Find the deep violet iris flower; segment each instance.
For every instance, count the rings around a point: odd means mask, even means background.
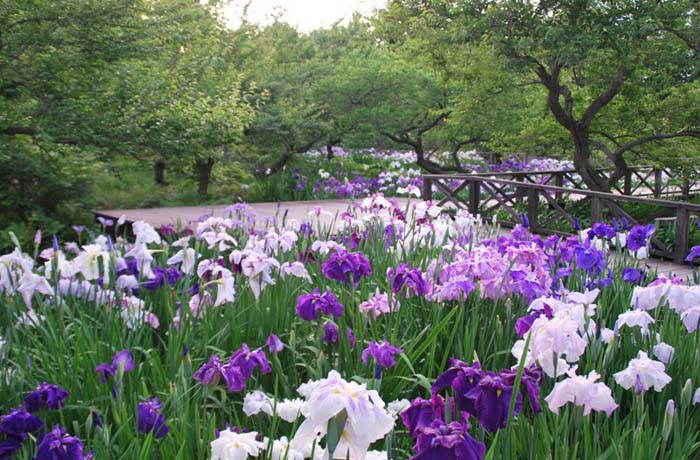
[[[322,295],[318,288],[314,288],[313,292],[309,294],[303,294],[298,297],[296,305],[296,311],[302,319],[309,321],[318,319],[322,315],[331,315],[337,318],[342,316],[344,307],[332,293],[328,288]]]
[[[355,287],[357,287],[362,277],[371,276],[372,271],[369,259],[360,252],[352,253],[346,250],[339,250],[334,252],[322,266],[322,273],[326,278],[346,282],[352,279]]]

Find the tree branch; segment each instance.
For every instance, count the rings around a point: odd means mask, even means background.
[[[624,67],[619,70],[617,74],[606,91],[601,94],[593,101],[591,103],[584,113],[579,123],[581,125],[586,128],[590,126],[594,116],[614,98],[621,90],[624,83],[631,74],[631,69],[628,67]]]
[[[0,129],[0,134],[10,136],[25,135],[35,137],[39,135],[39,133],[36,129],[29,127],[16,126],[14,127],[8,127]],[[80,144],[78,140],[70,138],[55,138],[54,141],[59,144],[71,145],[75,145]]]
[[[640,145],[651,142],[681,137],[689,137],[700,138],[700,130],[686,130],[673,133],[650,135],[620,146],[614,153],[615,156],[620,156],[626,152]]]

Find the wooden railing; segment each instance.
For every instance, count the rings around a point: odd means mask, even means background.
[[[675,217],[675,236],[673,250],[657,237],[653,237],[651,243],[652,254],[683,263],[689,248],[690,216],[700,216],[700,206],[692,203],[586,190],[533,182],[531,177],[523,175],[521,180],[512,180],[480,175],[423,175],[423,198],[429,200],[433,198],[433,189],[444,194],[438,203],[441,206],[449,202],[475,215],[479,214],[486,219],[496,212],[502,225],[511,226],[521,222],[521,215],[525,214],[528,218],[531,231],[541,234],[570,234],[574,224],[576,215],[582,215],[584,206],[591,205],[588,214],[590,224],[615,217],[619,220],[625,219],[632,225],[647,223],[640,219],[635,219],[622,207],[620,203],[636,203],[656,208]]]
[[[700,194],[700,174],[677,171],[670,168],[655,168],[647,166],[634,166],[629,168],[626,175],[618,183],[613,186],[612,193],[645,197],[666,198],[678,197],[686,199],[695,194]],[[579,189],[587,190],[588,188],[575,169],[565,170],[527,171],[485,173],[474,173],[468,175],[480,177],[488,177],[562,187],[567,186],[572,186]],[[607,177],[613,172],[612,168],[597,170],[602,176]]]

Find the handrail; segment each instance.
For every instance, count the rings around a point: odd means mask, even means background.
[[[511,175],[516,176],[527,175],[545,175],[556,174],[571,173],[578,174],[577,170],[573,168],[567,169],[542,170],[532,171],[505,171],[487,172],[465,173],[458,173],[463,174],[481,176],[502,176]],[[658,169],[652,166],[628,166],[629,171],[651,170]],[[609,167],[607,168],[599,168],[595,171],[602,172],[607,172],[614,171],[616,168]]]
[[[490,178],[472,175],[447,174],[443,175],[435,174],[429,174],[421,176],[425,179],[456,179],[495,183],[503,185],[509,185],[520,188],[548,191],[571,194],[576,194],[612,200],[647,204],[675,208],[686,208],[689,210],[700,212],[700,205],[688,202],[682,201],[658,200],[660,199],[638,197],[631,195],[626,195],[582,189],[576,189],[554,186]]]
[[[674,210],[676,218],[675,229],[674,250],[669,249],[666,244],[655,237],[652,238],[652,252],[663,257],[671,258],[678,263],[682,263],[688,251],[690,226],[689,218],[691,214],[700,215],[700,205],[684,201],[674,201],[597,191],[541,184],[526,181],[510,180],[466,174],[428,174],[423,176],[423,199],[431,201],[433,185],[445,195],[438,204],[442,205],[449,201],[460,207],[466,207],[473,214],[488,213],[500,209],[506,211],[514,221],[507,220],[502,223],[512,225],[520,220],[518,205],[526,203],[528,219],[534,232],[549,234],[559,232],[547,227],[555,222],[556,217],[540,221],[540,198],[545,198],[545,203],[554,214],[570,222],[574,222],[574,217],[571,210],[578,205],[574,204],[569,207],[561,198],[566,195],[582,197],[580,203],[590,200],[591,208],[590,220],[591,224],[602,221],[605,208],[613,217],[626,218],[634,224],[638,222],[618,204],[625,202],[649,205]],[[455,180],[460,181],[456,188],[445,182]],[[489,197],[482,203],[483,192],[487,193]],[[466,190],[467,198],[458,194]]]

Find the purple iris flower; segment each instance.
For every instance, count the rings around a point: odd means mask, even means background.
[[[105,363],[100,363],[95,369],[95,373],[101,374],[100,379],[100,383],[104,383],[110,378],[114,377],[115,373],[114,369],[111,364]]]
[[[165,237],[170,236],[175,236],[177,233],[173,225],[171,224],[164,224],[160,226],[159,231],[160,234]]]
[[[14,453],[22,448],[22,443],[27,438],[26,434],[21,437],[11,436],[8,435],[5,440],[0,443],[0,459],[6,460],[12,460]]]
[[[472,438],[468,432],[469,426],[465,423],[456,421],[446,424],[440,420],[434,420],[429,426],[418,428],[417,433],[417,441],[414,447],[416,454],[410,460],[483,460],[487,448],[484,444]]]
[[[83,445],[81,441],[78,437],[72,436],[67,434],[65,429],[61,428],[59,425],[55,425],[53,429],[45,435],[37,447],[37,454],[34,460],[84,460]]]
[[[576,233],[577,232],[581,230],[581,225],[579,220],[578,217],[574,217],[573,222],[573,229]]]
[[[530,223],[528,217],[525,213],[521,213],[521,221],[522,227],[526,229],[530,227]]]
[[[10,413],[1,417],[0,420],[0,432],[9,437],[19,438],[21,443],[26,438],[26,434],[30,432],[35,432],[45,425],[42,420],[28,412],[22,408],[18,409],[19,410],[12,409]]]
[[[71,227],[74,229],[73,230],[77,233],[80,234],[85,230],[85,226],[83,225],[75,225]]]
[[[329,321],[324,325],[324,332],[323,341],[328,344],[337,343],[339,339],[339,334],[337,326],[333,322]],[[354,348],[355,344],[355,338],[352,331],[348,326],[347,331],[348,340],[351,348]]]
[[[266,346],[268,347],[270,354],[275,354],[280,352],[284,350],[284,345],[277,335],[273,333],[269,335],[269,336],[266,342]]]
[[[465,394],[466,397],[474,401],[475,414],[479,422],[484,429],[490,432],[496,432],[497,430],[506,426],[510,401],[514,386],[501,376],[489,371],[481,379],[478,384]],[[513,413],[513,416],[517,416],[521,410],[522,402],[522,394],[518,393]]]
[[[44,424],[42,420],[26,411],[23,406],[18,409],[11,409],[9,414],[0,416],[0,433],[5,433],[5,439],[0,444],[0,459],[7,460],[11,459],[14,453],[22,447],[22,443],[28,438],[28,433],[35,432],[43,428]]]
[[[372,271],[369,259],[360,252],[352,253],[346,250],[339,250],[334,252],[322,266],[322,272],[327,279],[334,279],[343,282],[347,282],[351,277],[356,288],[362,276],[371,276]]]
[[[157,289],[165,283],[165,271],[161,266],[156,266],[152,268],[152,270],[154,277],[147,280],[143,282],[143,285],[146,289],[153,290]]]
[[[93,426],[100,428],[103,427],[103,421],[102,417],[99,412],[93,410],[92,412],[91,410],[91,417]]]
[[[632,228],[629,233],[626,241],[628,249],[632,251],[636,251],[643,247],[647,247],[648,241],[655,232],[655,228],[653,224],[649,224],[645,226],[641,225],[637,225]]]
[[[182,273],[174,266],[172,266],[167,269],[165,273],[169,284],[173,287],[177,282],[183,276]]]
[[[435,395],[429,400],[418,398],[413,400],[410,407],[401,413],[401,418],[404,425],[408,430],[412,437],[415,437],[418,429],[428,426],[435,420],[443,420],[445,412],[445,403],[443,398],[439,395]]]
[[[70,395],[65,389],[57,385],[45,382],[42,384],[38,384],[35,390],[28,394],[24,400],[24,407],[28,412],[33,413],[44,408],[51,410],[57,410],[63,407],[65,403],[65,399]]]
[[[598,250],[590,245],[590,241],[586,240],[586,244],[579,244],[574,250],[577,267],[595,275],[599,274],[605,265],[605,258],[603,252]]]
[[[337,318],[342,316],[344,307],[332,293],[328,288],[325,293],[321,294],[317,288],[314,288],[313,292],[309,294],[303,294],[298,297],[296,305],[296,311],[302,319],[309,321],[318,319],[322,315],[331,315]]]
[[[209,361],[201,366],[194,374],[194,379],[204,385],[216,385],[221,377],[225,375],[224,365],[221,362],[218,356],[212,356]]]
[[[100,379],[100,383],[105,383],[107,379],[115,376],[120,370],[124,373],[132,371],[135,367],[135,363],[129,350],[125,349],[118,352],[112,357],[111,364],[105,363],[100,364],[95,368],[95,372],[102,375]]]
[[[104,227],[110,227],[114,225],[114,220],[98,216],[97,219]]]
[[[234,352],[234,353],[230,359],[228,366],[233,366],[239,368],[245,380],[246,379],[250,378],[255,368],[260,367],[262,374],[266,374],[272,371],[271,366],[265,354],[261,349],[251,350],[247,344],[243,343],[240,349]]]
[[[553,316],[553,312],[550,306],[544,303],[544,308],[541,310],[536,310],[532,313],[528,315],[518,318],[515,325],[515,330],[519,337],[524,337],[530,329],[535,320],[539,318],[541,315],[545,315],[550,320]]]
[[[400,263],[398,269],[390,268],[387,273],[387,274],[391,284],[392,292],[397,293],[405,286],[407,292],[417,296],[423,296],[430,291],[431,285],[424,279],[423,274],[419,268],[411,267],[405,263]]]
[[[473,399],[466,397],[469,392],[477,386],[485,374],[478,360],[471,365],[454,358],[450,358],[450,367],[436,379],[431,389],[433,395],[448,387],[453,387],[457,403],[461,411],[465,411],[475,415],[476,411]]]
[[[610,226],[604,223],[595,223],[588,233],[588,237],[592,240],[594,236],[602,239],[611,239],[615,238],[616,234],[615,230]]]
[[[631,267],[627,267],[622,270],[622,279],[627,282],[635,284],[643,279],[643,272],[638,269]]]
[[[138,404],[138,426],[139,432],[146,434],[153,432],[154,438],[163,438],[168,434],[169,430],[165,417],[161,412],[163,405],[156,396],[139,403]]]
[[[305,238],[309,238],[313,233],[313,227],[311,223],[309,222],[303,222],[300,224],[299,233]]]
[[[363,350],[361,357],[364,363],[367,364],[371,356],[376,361],[377,365],[383,368],[392,368],[396,363],[395,355],[402,353],[403,350],[390,344],[385,338],[382,343],[378,344],[375,340],[371,341],[367,348]]]
[[[685,259],[685,261],[689,262],[693,262],[695,258],[696,258],[700,257],[700,246],[693,246]]]
[[[521,385],[525,388],[526,392],[525,393],[532,408],[534,413],[538,413],[542,411],[540,401],[540,386],[542,378],[542,370],[533,365],[529,367],[525,367],[521,376]],[[513,386],[517,375],[517,369],[502,369],[499,374],[508,385]]]

